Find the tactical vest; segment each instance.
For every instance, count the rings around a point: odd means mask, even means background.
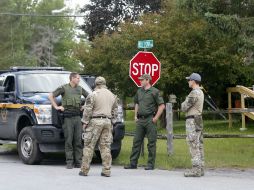
[[[67,84],[63,86],[65,92],[62,98],[62,106],[66,109],[64,110],[71,111],[79,111],[81,107],[81,102],[82,88],[79,86],[73,88],[69,85],[71,84]]]

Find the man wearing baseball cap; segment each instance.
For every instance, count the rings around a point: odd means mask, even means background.
[[[188,81],[189,86],[192,90],[185,100],[181,105],[181,110],[185,112],[186,120],[186,135],[187,135],[186,139],[189,146],[189,148],[192,160],[192,169],[184,173],[185,178],[186,177],[199,177],[204,175],[204,160],[203,137],[203,124],[202,115],[204,99],[204,95],[202,90],[200,89],[201,77],[198,73],[192,73],[189,77],[185,77]]]
[[[140,156],[141,146],[145,136],[146,135],[148,139],[148,146],[147,144],[149,154],[148,155],[148,160],[147,167],[145,167],[145,170],[154,170],[156,151],[156,146],[157,134],[156,123],[163,111],[165,107],[163,99],[160,95],[159,90],[150,85],[151,80],[151,76],[149,74],[145,74],[138,78],[140,79],[142,87],[138,90],[134,98],[135,108],[135,112],[136,130],[133,142],[132,152],[130,158],[130,164],[124,167],[126,169],[136,169],[137,167],[139,156]]]

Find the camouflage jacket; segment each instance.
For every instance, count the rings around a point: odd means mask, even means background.
[[[185,100],[181,105],[181,110],[184,112],[186,112],[186,116],[195,115],[201,115],[203,110],[204,96],[203,92],[200,88],[196,88],[195,90],[194,88],[186,98]]]
[[[83,116],[82,121],[83,123],[88,124],[92,118],[92,117],[101,116],[105,116],[111,119],[112,123],[115,123],[116,121],[118,110],[117,97],[110,91],[104,86],[100,87],[102,88],[96,88],[93,92],[93,93],[87,96],[85,104],[83,108],[84,108]]]

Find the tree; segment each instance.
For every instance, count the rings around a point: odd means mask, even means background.
[[[254,63],[254,19],[254,0],[222,0],[224,1],[218,0],[193,0],[195,1],[189,0],[180,0],[180,6],[186,7],[190,10],[195,11],[206,18],[209,23],[217,27],[223,32],[234,37],[238,47],[237,47],[239,51],[244,52],[245,56],[244,60],[245,64],[249,65]]]
[[[37,26],[38,33],[37,34],[38,40],[32,44],[30,52],[30,54],[34,57],[37,64],[37,66],[57,66],[56,60],[57,58],[54,54],[53,56],[54,48],[54,44],[58,42],[59,41],[59,37],[57,35],[55,31],[48,27],[42,26]]]
[[[141,24],[134,24],[131,22],[127,22],[120,25],[121,31],[116,31],[109,36],[107,35],[98,36],[94,39],[89,48],[84,48],[84,52],[79,54],[80,59],[85,66],[83,70],[87,73],[105,76],[108,82],[109,87],[113,89],[115,92],[124,97],[134,95],[136,88],[134,84],[128,76],[129,61],[137,52],[137,41],[144,39],[153,39],[156,47],[152,50],[158,58],[162,64],[162,73],[161,78],[156,86],[163,91],[164,98],[172,92],[182,99],[189,91],[185,78],[192,72],[198,72],[202,75],[205,87],[220,105],[226,105],[222,98],[225,94],[226,87],[239,84],[250,85],[252,81],[253,66],[244,64],[245,53],[239,51],[235,36],[224,32],[215,25],[210,23],[205,16],[200,14],[196,11],[180,6],[176,3],[171,1],[166,1],[160,14],[147,14],[143,16],[139,20]]]
[[[33,33],[29,30],[25,30],[29,27],[29,22],[30,18],[28,17],[24,18],[20,17],[15,17],[3,15],[0,15],[0,38],[1,42],[0,51],[0,69],[5,69],[18,63],[26,63],[28,58],[26,52],[25,48],[28,44],[27,42]],[[2,0],[0,3],[0,12],[24,12],[31,13],[31,10],[35,8],[36,1],[32,2],[33,1],[12,0],[10,1],[6,0]]]
[[[0,69],[7,69],[11,66],[63,66],[69,70],[79,70],[80,68],[79,62],[73,55],[73,50],[76,46],[76,42],[74,38],[75,34],[75,22],[73,19],[61,17],[51,17],[29,16],[0,15],[0,31],[1,33],[0,38],[1,42],[0,51]],[[50,1],[42,0],[2,0],[0,3],[0,12],[2,13],[6,12],[31,14],[36,15],[52,15],[52,10],[61,9],[64,7],[64,0],[54,0]],[[58,14],[66,14],[68,10]]]
[[[154,12],[158,12],[161,7],[161,0],[155,0],[151,1],[147,0],[91,0],[90,4],[86,5],[81,11],[81,12],[85,13],[84,21],[84,25],[80,26],[83,31],[88,34],[89,40],[93,40],[95,36],[104,32],[108,33],[112,33],[113,31],[117,30],[119,25],[121,22],[129,20],[133,22],[137,20],[139,16],[144,13]]]

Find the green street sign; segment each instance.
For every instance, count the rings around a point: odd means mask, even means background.
[[[138,48],[142,49],[146,49],[154,47],[153,46],[153,40],[146,40],[142,41],[138,41]]]

